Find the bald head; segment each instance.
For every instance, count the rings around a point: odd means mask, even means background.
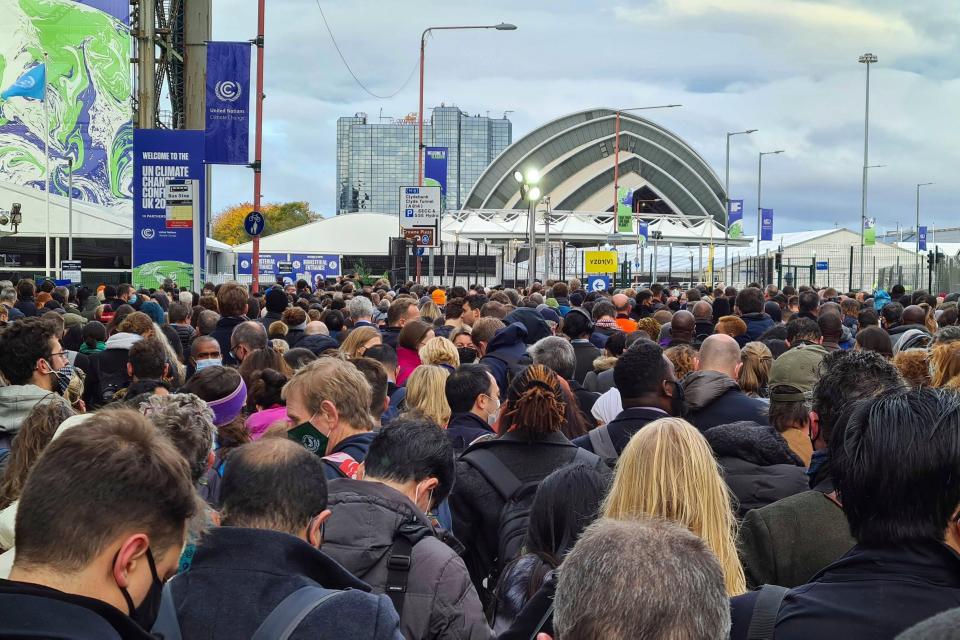
[[[626,295],[622,294],[616,294],[612,297],[611,301],[614,305],[618,313],[629,313],[630,309],[630,300]]]
[[[737,369],[740,362],[740,348],[735,339],[725,334],[713,334],[705,339],[701,346],[699,357],[699,371],[713,371],[725,374],[736,380]]]
[[[695,319],[699,321],[704,320],[712,320],[713,312],[711,304],[705,301],[698,301],[693,307],[692,312]]]
[[[925,310],[921,307],[916,305],[910,305],[904,309],[901,319],[901,323],[904,325],[913,324],[924,324],[926,316]]]
[[[320,321],[311,321],[307,323],[304,332],[304,336],[317,335],[322,335],[329,336],[329,329],[325,323]]]
[[[671,320],[671,337],[675,340],[692,339],[695,327],[695,319],[692,313],[684,310],[675,312]]]

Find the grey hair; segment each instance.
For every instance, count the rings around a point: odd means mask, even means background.
[[[14,285],[12,281],[8,280],[0,280],[0,290],[10,289],[14,289]]]
[[[220,319],[220,315],[215,311],[208,309],[206,309],[199,314],[197,325],[198,332],[202,335],[209,335],[215,328]]]
[[[207,468],[209,453],[214,449],[214,436],[216,429],[213,422],[214,414],[205,401],[193,394],[170,394],[165,396],[153,395],[139,405],[139,412],[149,419],[153,425],[167,437],[181,453],[190,465],[192,479],[195,485],[203,475]]]
[[[368,318],[372,316],[374,309],[372,301],[364,296],[356,296],[347,302],[347,308],[350,314],[351,319],[355,321],[364,318]]]
[[[16,303],[17,299],[17,293],[15,289],[11,288],[4,288],[0,293],[0,302]]]
[[[541,339],[529,348],[529,352],[534,363],[544,365],[566,380],[572,379],[576,369],[576,359],[574,349],[570,342],[560,336],[549,336]]]
[[[555,600],[554,629],[562,640],[592,640],[596,638],[641,638],[663,640],[695,638],[705,640],[725,640],[728,636],[731,624],[729,601],[720,564],[703,540],[678,524],[662,520],[643,519],[626,521],[600,519],[586,529],[560,568]]]
[[[231,348],[242,345],[251,350],[262,349],[267,346],[268,338],[266,330],[261,322],[255,321],[246,321],[234,327],[231,336]]]
[[[960,326],[953,325],[955,326],[946,326],[939,329],[934,336],[933,343],[931,344],[940,344],[952,342],[960,340]]]
[[[178,300],[182,303],[192,307],[193,305],[193,294],[189,291],[181,291],[178,296]]]

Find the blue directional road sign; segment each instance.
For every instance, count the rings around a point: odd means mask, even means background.
[[[262,214],[257,211],[252,211],[244,218],[244,227],[245,231],[249,236],[253,237],[261,235],[265,226],[265,220]]]
[[[609,276],[596,275],[598,276],[589,276],[587,286],[588,291],[597,292],[604,291],[610,288],[611,285]]]
[[[816,270],[821,271],[825,271],[829,270],[829,262],[827,261],[817,261],[816,264]]]

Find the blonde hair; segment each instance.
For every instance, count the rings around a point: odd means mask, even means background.
[[[420,307],[420,312],[421,318],[432,323],[437,319],[443,317],[443,316],[438,305],[431,300],[429,300]]]
[[[268,330],[268,337],[272,339],[284,338],[289,333],[289,326],[282,321],[278,320],[270,323]]]
[[[381,334],[376,328],[369,326],[361,326],[351,330],[341,345],[341,352],[349,359],[354,359],[363,355],[360,351],[364,348],[367,342],[374,338],[380,338]]]
[[[736,550],[737,527],[731,503],[731,494],[721,475],[710,446],[698,430],[685,420],[670,417],[653,421],[634,434],[618,460],[611,489],[603,505],[603,516],[620,520],[629,520],[644,517],[659,517],[682,524],[702,539],[718,558],[723,569],[728,596],[740,595],[746,591],[745,575]]]
[[[416,368],[406,381],[406,403],[408,410],[418,413],[434,421],[438,426],[445,428],[451,416],[451,410],[445,395],[445,385],[449,373],[444,367],[429,365],[421,365]]]
[[[960,342],[952,342],[948,343],[937,343],[930,348],[929,368],[931,373],[931,382],[933,387],[946,387],[957,388],[957,384],[960,380]]]
[[[282,391],[282,398],[286,401],[292,392],[299,393],[307,410],[313,415],[320,411],[323,401],[329,401],[333,403],[342,421],[354,429],[369,430],[373,427],[370,409],[372,394],[371,387],[362,373],[350,363],[336,358],[324,357],[313,361],[296,371]]]
[[[766,390],[773,361],[772,353],[768,347],[760,342],[749,342],[741,349],[741,360],[742,366],[739,373],[737,381],[744,393],[752,397],[761,397]]]
[[[420,349],[418,354],[423,365],[446,365],[457,369],[460,365],[459,353],[451,340],[444,337],[438,336],[427,341]]]

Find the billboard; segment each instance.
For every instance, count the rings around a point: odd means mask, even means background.
[[[0,0],[0,86],[9,87],[28,69],[44,62],[43,52],[47,53],[48,100],[50,135],[51,194],[68,195],[68,158],[74,158],[73,194],[76,199],[98,205],[127,210],[132,194],[132,177],[131,75],[130,70],[131,38],[127,25],[130,5],[120,0]],[[45,189],[43,104],[38,101],[15,99],[0,102],[0,182]]]
[[[292,262],[292,272],[294,279],[303,279],[315,284],[316,277],[333,278],[341,275],[340,255],[289,253],[259,253],[259,273],[261,277],[274,278],[279,275],[288,275],[282,273],[279,267],[280,262]],[[252,253],[239,253],[237,257],[237,275],[252,275]]]

